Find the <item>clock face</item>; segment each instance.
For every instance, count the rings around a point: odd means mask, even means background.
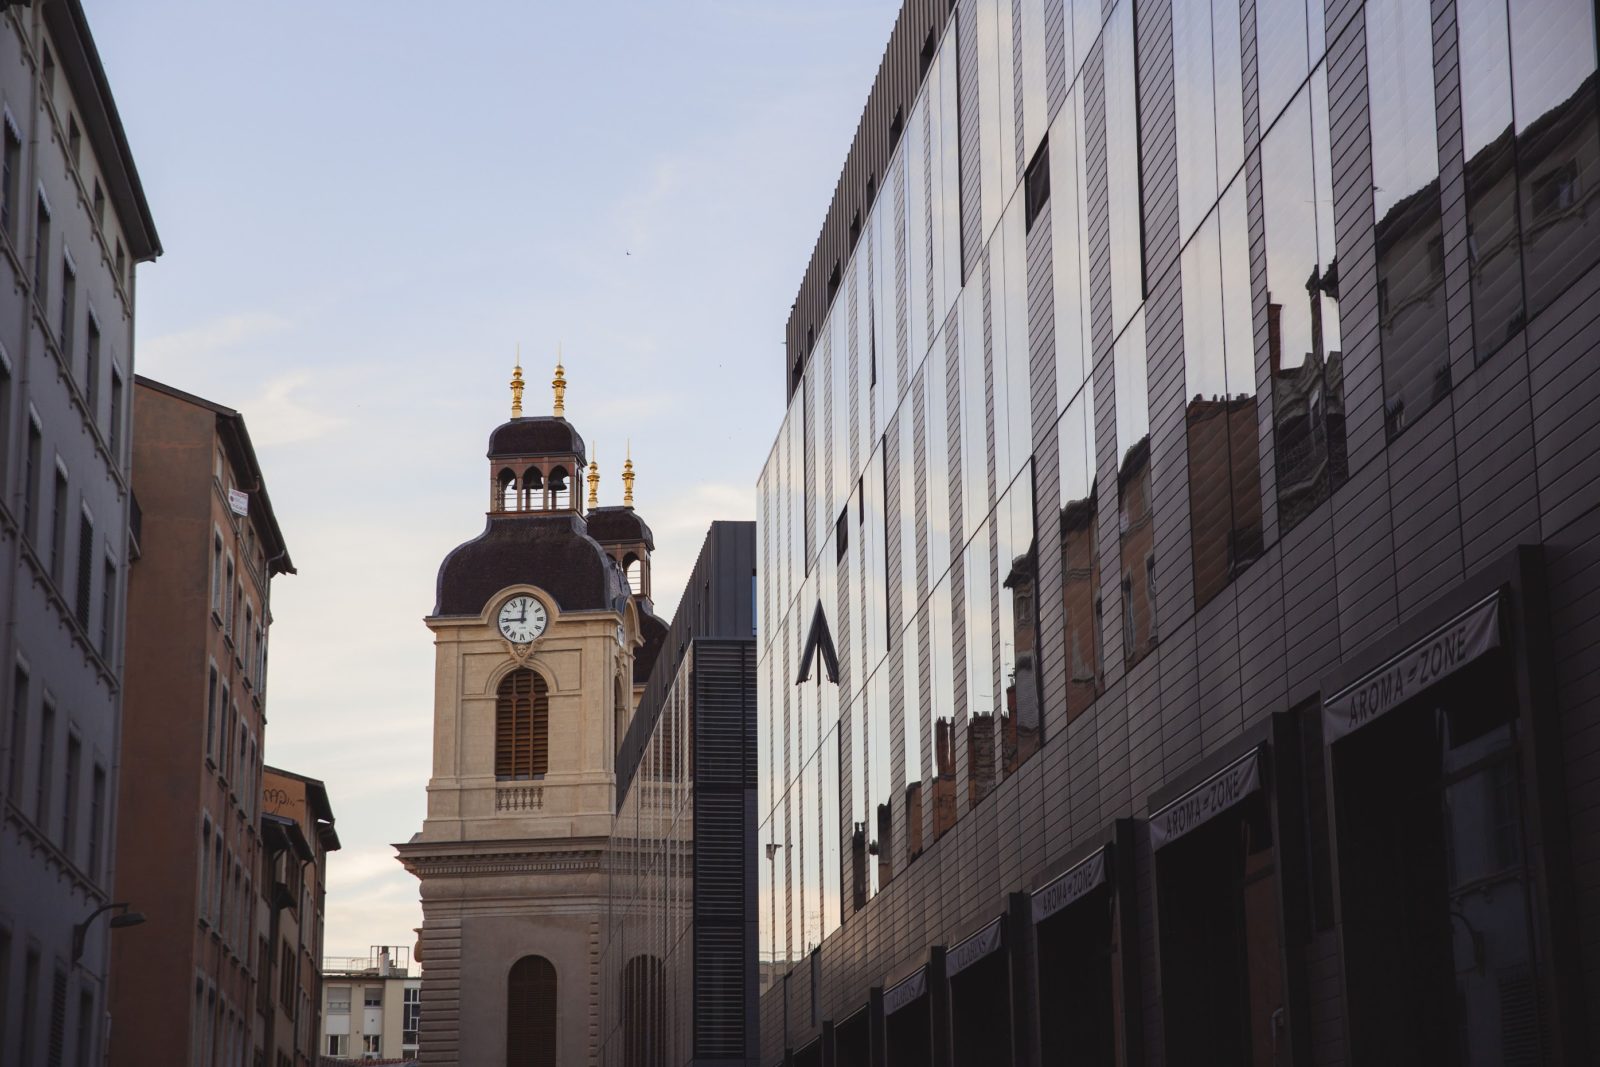
[[[516,644],[527,644],[537,639],[544,631],[548,622],[547,612],[543,604],[535,598],[527,595],[519,595],[511,597],[502,607],[498,615],[498,626],[501,633],[506,639]]]

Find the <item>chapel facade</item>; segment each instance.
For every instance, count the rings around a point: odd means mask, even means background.
[[[423,967],[420,1057],[422,1064],[580,1065],[594,1063],[600,1015],[600,939],[615,802],[615,755],[666,629],[649,600],[652,532],[632,507],[632,459],[623,467],[624,505],[599,507],[598,469],[564,410],[565,374],[557,365],[552,415],[523,417],[521,366],[512,375],[512,417],[490,434],[488,507],[484,532],[450,552],[439,569],[434,610],[424,621],[436,637],[433,762],[424,827],[398,849],[400,861],[419,879],[424,916],[416,953]],[[580,490],[587,474],[587,507]]]

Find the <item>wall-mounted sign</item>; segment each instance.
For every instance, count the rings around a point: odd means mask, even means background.
[[[1002,941],[1002,923],[998,917],[981,930],[959,943],[947,952],[947,974],[952,977],[1000,948]]]
[[[249,508],[248,494],[238,489],[228,489],[228,498],[230,509],[234,514],[247,517]]]
[[[927,992],[927,969],[925,964],[909,977],[886,991],[883,998],[883,1010],[885,1015],[892,1014],[907,1006]]]
[[[1149,821],[1152,847],[1159,848],[1185,835],[1241,802],[1260,786],[1260,748],[1253,749],[1191,791],[1151,815]]]
[[[1396,655],[1379,668],[1324,700],[1324,738],[1329,744],[1370,723],[1433,684],[1458,671],[1500,644],[1500,594],[1496,592],[1455,618],[1445,626]]]
[[[1032,896],[1032,917],[1035,924],[1050,917],[1081,898],[1104,883],[1106,875],[1106,848],[1103,847],[1037,891]]]

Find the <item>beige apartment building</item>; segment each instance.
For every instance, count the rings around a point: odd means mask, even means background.
[[[324,958],[322,973],[322,1027],[318,1047],[324,1064],[331,1060],[402,1061],[414,1060],[418,1053],[422,978],[411,973],[410,950],[404,946],[374,946],[366,958]]]

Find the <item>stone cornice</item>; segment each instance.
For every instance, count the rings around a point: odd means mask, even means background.
[[[606,849],[597,847],[559,848],[540,847],[525,841],[500,843],[411,843],[395,846],[401,863],[417,878],[454,875],[487,876],[507,874],[590,874],[604,871]]]

